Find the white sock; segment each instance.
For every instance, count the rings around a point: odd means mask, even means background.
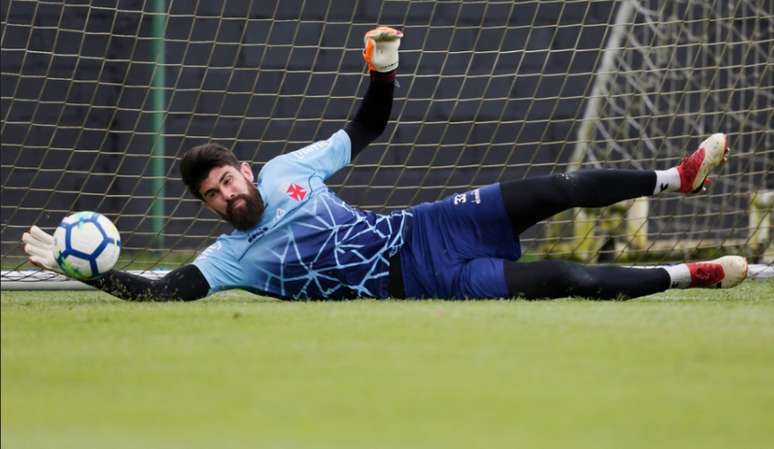
[[[657,177],[656,184],[654,191],[654,195],[664,192],[679,192],[681,184],[680,177],[677,167],[675,167],[665,170],[656,170],[655,172]]]
[[[691,281],[691,276],[687,264],[682,264],[662,266],[659,267],[666,270],[670,277],[670,288],[686,288],[690,287]]]

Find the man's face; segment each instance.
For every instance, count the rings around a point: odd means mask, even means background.
[[[213,168],[206,179],[199,185],[199,192],[202,196],[205,205],[239,230],[247,230],[257,225],[260,220],[263,210],[263,204],[259,194],[253,183],[254,177],[249,164],[242,162],[238,168],[230,165]]]

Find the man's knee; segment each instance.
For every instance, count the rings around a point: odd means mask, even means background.
[[[598,295],[600,285],[599,281],[588,267],[577,263],[562,261],[553,261],[556,262],[553,280],[556,284],[561,286],[566,296],[585,296],[589,297]]]
[[[557,260],[547,260],[527,263],[522,263],[507,261],[505,263],[506,279],[510,294],[515,297],[524,297],[532,299],[541,298],[555,298],[567,296],[582,295],[594,288],[596,284],[592,275],[585,270],[583,266],[575,263]]]
[[[562,173],[550,175],[551,177],[551,186],[554,190],[554,194],[559,198],[561,198],[565,201],[573,201],[572,199],[578,197],[580,180],[577,173],[573,172],[574,173]]]
[[[599,288],[599,280],[594,276],[589,268],[583,265],[571,263],[567,262],[568,266],[566,270],[566,277],[569,281],[573,289],[577,292],[576,294],[589,295],[595,294]]]

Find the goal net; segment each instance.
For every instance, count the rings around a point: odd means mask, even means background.
[[[330,180],[331,187],[350,204],[379,211],[393,210],[498,181],[594,167],[661,169],[673,166],[711,132],[727,132],[730,137],[732,156],[713,178],[708,192],[693,197],[667,196],[620,204],[603,210],[573,210],[528,231],[522,238],[527,258],[554,257],[633,263],[739,253],[770,265],[774,145],[773,14],[769,0],[471,1],[230,1],[133,0],[84,4],[56,1],[2,0],[0,69],[2,210],[1,237],[3,283],[47,279],[27,266],[19,239],[32,223],[51,232],[67,213],[94,209],[112,218],[123,236],[124,251],[118,269],[170,269],[189,262],[228,227],[184,191],[177,169],[182,153],[193,146],[212,141],[234,149],[239,159],[252,161],[256,170],[271,158],[329,136],[348,122],[369,82],[360,54],[363,33],[377,24],[393,25],[404,32],[396,96],[388,129],[353,164]]]

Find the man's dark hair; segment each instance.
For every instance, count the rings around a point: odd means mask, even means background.
[[[199,199],[203,199],[199,192],[199,188],[202,181],[206,179],[212,169],[218,167],[230,165],[238,169],[240,165],[239,161],[233,153],[229,149],[217,144],[211,143],[193,147],[184,154],[180,167],[180,172],[184,183],[190,192]]]

